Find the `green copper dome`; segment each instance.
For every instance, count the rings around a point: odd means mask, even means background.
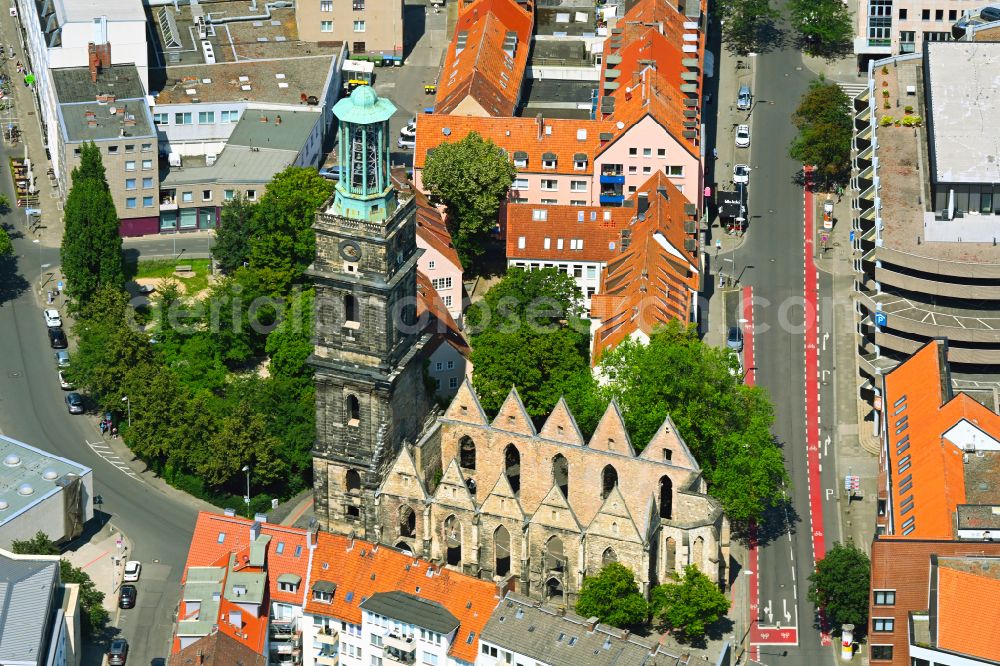
[[[342,122],[365,125],[387,121],[396,111],[395,105],[388,99],[379,97],[371,86],[363,85],[356,88],[349,96],[338,101],[333,109],[334,115]]]

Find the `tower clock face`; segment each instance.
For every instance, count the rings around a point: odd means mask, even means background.
[[[340,242],[339,247],[339,252],[342,258],[346,261],[357,262],[360,258],[362,253],[360,244],[351,240],[345,240]]]

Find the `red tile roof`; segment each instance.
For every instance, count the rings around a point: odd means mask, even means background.
[[[424,167],[428,151],[443,143],[459,141],[473,131],[503,148],[513,160],[515,152],[525,152],[528,166],[519,168],[519,172],[588,175],[593,173],[593,157],[620,132],[613,121],[597,121],[585,119],[568,119],[517,117],[489,118],[435,114],[423,114],[419,117],[413,168],[420,169]],[[544,169],[542,163],[546,152],[557,156],[555,169]],[[585,154],[587,161],[585,168],[577,170],[574,163],[577,153]],[[600,139],[603,132],[605,140]]]
[[[946,362],[946,342],[935,339],[885,376],[883,409],[890,444],[886,450],[892,482],[892,504],[895,515],[895,534],[886,538],[953,539],[955,535],[957,505],[967,503],[968,486],[962,448],[943,436],[954,426],[966,419],[994,438],[1000,439],[1000,417],[964,393],[952,398]],[[913,532],[903,536],[902,522],[914,517]],[[905,500],[912,497],[914,507],[904,515],[900,512]],[[901,482],[909,476],[913,487],[900,493]],[[900,460],[907,455],[910,467],[899,474]],[[978,504],[1000,503],[1000,492],[990,501],[971,502]],[[977,460],[975,466],[984,464]]]
[[[534,14],[530,3],[521,4],[513,0],[475,0],[460,3],[458,19],[438,82],[435,110],[439,113],[451,113],[468,97],[474,99],[486,114],[494,116],[512,116],[516,108],[527,61],[533,27]],[[505,41],[510,32],[517,36],[512,58],[505,50]],[[459,42],[464,36],[464,47],[459,48]]]
[[[416,203],[417,236],[430,247],[434,248],[460,270],[463,268],[442,214],[438,208],[432,204],[424,194],[414,188]]]
[[[361,624],[361,602],[378,592],[399,591],[441,604],[460,621],[460,626],[450,649],[451,656],[470,663],[475,661],[478,651],[478,640],[482,630],[501,598],[497,586],[492,583],[436,566],[395,549],[382,546],[375,548],[371,543],[321,531],[313,560],[310,588],[318,579],[337,585],[331,603],[317,602],[308,594],[305,609],[308,613],[331,616],[355,624]]]
[[[433,349],[443,342],[449,342],[459,353],[468,358],[471,352],[469,345],[429,278],[424,273],[417,271],[417,316],[420,320],[426,315],[427,319],[424,323],[424,332],[430,332],[435,336],[428,351]]]
[[[610,260],[602,275],[601,288],[591,301],[591,317],[600,320],[600,326],[594,334],[592,360],[596,363],[605,350],[612,348],[639,330],[648,336],[655,327],[673,320],[691,321],[691,294],[698,291],[700,284],[700,262],[697,242],[690,248],[688,241],[697,239],[697,234],[687,234],[684,224],[695,218],[686,211],[687,200],[664,174],[656,173],[640,191],[647,194],[648,208],[630,224],[629,244]],[[640,211],[638,191],[634,198]]]
[[[230,553],[238,553],[250,548],[250,528],[255,521],[235,516],[231,517],[207,512],[199,512],[185,568],[204,566],[215,566],[219,559]],[[261,527],[261,534],[272,536],[267,548],[266,562],[269,584],[270,598],[276,601],[297,604],[301,603],[302,593],[283,592],[278,588],[277,579],[282,574],[294,574],[305,580],[308,561],[308,554],[305,530],[264,522]],[[224,534],[223,541],[219,542],[219,534]]]
[[[975,560],[960,560],[967,570],[949,566],[949,561],[940,560],[938,568],[937,644],[939,648],[992,661],[1000,661],[1000,582],[996,574],[996,568],[1000,563],[995,560],[988,564],[987,574],[974,571],[984,562]]]
[[[201,638],[182,650],[173,654],[168,658],[167,666],[267,666],[267,658],[263,655],[254,651],[238,640],[225,633],[218,632]]]
[[[506,240],[507,259],[606,262],[616,254],[621,241],[621,230],[625,228],[634,215],[634,209],[584,206],[519,204],[508,204],[506,212],[507,235]],[[582,249],[571,249],[570,240],[583,240]],[[536,211],[544,211],[544,219],[536,219]],[[518,245],[521,237],[525,240],[523,249]],[[545,238],[550,240],[548,249],[544,248]]]

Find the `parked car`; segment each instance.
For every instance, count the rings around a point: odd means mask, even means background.
[[[70,366],[70,356],[69,352],[65,351],[57,351],[55,354],[55,359],[57,363],[57,367],[61,369],[66,368]]]
[[[409,123],[400,130],[400,136],[412,139],[415,139],[416,131],[416,125],[415,121],[412,121]]]
[[[50,345],[53,349],[64,349],[68,347],[68,342],[64,332],[61,328],[48,328],[48,334]]]
[[[131,609],[136,605],[137,597],[137,590],[135,586],[130,584],[126,584],[121,586],[119,598],[119,608],[124,609]]]
[[[750,145],[750,129],[748,124],[741,124],[736,127],[735,143],[738,148],[748,148]]]
[[[733,326],[729,328],[726,342],[727,348],[732,350],[738,353],[742,352],[744,343],[743,332],[739,326]]]
[[[739,87],[737,99],[737,109],[742,110],[750,110],[752,103],[752,95],[750,87],[744,84]]]
[[[748,184],[750,175],[751,168],[748,165],[740,163],[735,165],[733,171],[733,184]]]
[[[124,570],[123,580],[126,582],[136,582],[139,580],[141,571],[141,563],[138,561],[127,561]]]
[[[61,328],[62,323],[59,311],[55,309],[45,309],[43,312],[44,320],[48,328]]]
[[[62,369],[58,373],[60,387],[64,390],[71,390],[75,387],[71,382],[67,380]]]
[[[343,172],[341,166],[337,165],[321,169],[318,171],[320,176],[329,180],[339,181]]]
[[[70,414],[84,414],[84,404],[82,395],[76,392],[71,392],[64,397]]]
[[[129,647],[126,639],[122,638],[117,638],[112,641],[109,650],[107,654],[109,666],[125,666],[127,658]]]
[[[398,138],[397,145],[400,148],[407,149],[411,149],[415,148],[415,137],[408,137],[401,133],[400,137]]]

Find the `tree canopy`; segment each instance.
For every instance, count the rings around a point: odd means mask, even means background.
[[[685,567],[682,574],[672,573],[673,582],[657,586],[650,593],[650,605],[653,615],[660,619],[674,634],[685,640],[692,640],[704,637],[710,625],[726,614],[730,606],[729,601],[712,580],[692,564]]]
[[[600,370],[606,381],[600,390],[605,398],[617,400],[634,445],[643,448],[669,415],[701,466],[709,483],[709,492],[722,503],[730,520],[740,524],[755,519],[784,498],[783,487],[787,480],[782,455],[770,432],[773,416],[772,407],[762,388],[743,385],[732,373],[728,351],[706,345],[699,340],[693,328],[673,322],[654,331],[647,344],[625,341],[601,359]]]
[[[853,624],[859,633],[863,633],[867,626],[869,605],[870,579],[870,558],[852,542],[835,544],[817,564],[815,572],[810,575],[809,600],[823,610],[826,618],[834,631],[839,631],[842,624]]]
[[[0,227],[0,257],[8,257],[13,255],[13,245],[8,232],[1,224]]]
[[[490,231],[495,227],[500,205],[512,185],[516,171],[509,157],[492,141],[484,140],[477,132],[472,132],[459,141],[442,143],[427,157],[422,176],[424,186],[429,190],[435,203],[444,203],[448,209],[448,223],[452,238],[464,266],[471,267],[473,258],[482,254]]]
[[[774,30],[773,23],[778,14],[769,4],[769,0],[720,0],[718,7],[722,20],[723,39],[729,49],[738,55],[744,56],[752,52],[760,52],[766,49],[769,36]]]
[[[585,576],[575,609],[578,614],[584,617],[597,617],[600,622],[620,628],[628,628],[645,624],[648,620],[649,606],[640,592],[632,571],[618,562],[611,562],[603,567],[597,576]]]
[[[802,49],[808,54],[814,56],[836,57],[850,51],[854,33],[853,18],[846,4],[840,0],[791,0],[788,4],[792,25],[800,33]]]
[[[66,293],[80,305],[85,304],[101,287],[110,286],[120,289],[124,287],[125,277],[118,215],[106,181],[99,151],[92,142],[81,147],[81,162],[73,171],[73,181],[64,208],[65,229],[61,249],[62,272],[66,277]]]
[[[473,383],[485,409],[497,412],[512,387],[516,387],[530,415],[539,416],[548,414],[562,395],[580,390],[589,380],[589,337],[581,306],[582,296],[573,278],[554,269],[531,271],[513,268],[487,292],[482,300],[473,306],[466,315],[467,326],[471,333]]]
[[[814,167],[814,177],[818,185],[828,187],[845,184],[850,174],[850,155],[853,130],[850,112],[850,101],[845,92],[837,85],[820,78],[812,81],[791,119],[799,131],[790,148],[790,156],[805,165]]]
[[[256,205],[248,200],[241,194],[236,194],[233,199],[228,201],[223,205],[220,217],[220,222],[215,232],[215,242],[212,248],[212,255],[223,271],[228,272],[240,267],[249,260],[250,248],[250,237],[253,231],[253,222]]]

